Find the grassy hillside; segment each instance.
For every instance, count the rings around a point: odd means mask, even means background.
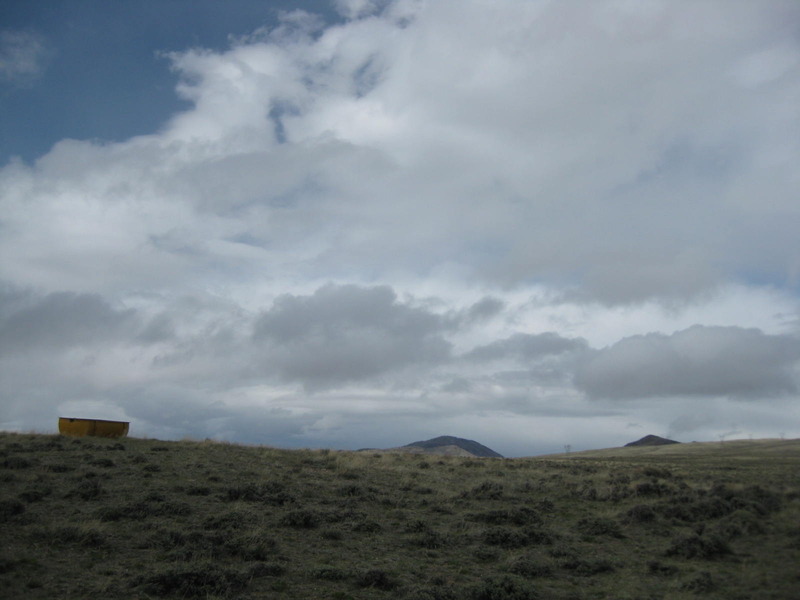
[[[717,459],[754,460],[775,459],[779,460],[800,461],[800,439],[761,439],[757,440],[732,440],[720,442],[697,442],[650,446],[620,447],[550,455],[540,458],[599,459],[611,458],[620,459],[647,459],[651,457],[657,459],[670,459],[682,461]]]
[[[633,599],[795,599],[800,585],[800,458],[796,450],[721,452],[728,443],[707,445],[706,452],[681,445],[681,456],[656,448],[628,448],[624,455],[575,453],[564,458],[478,459],[367,452],[292,451],[204,442],[166,442],[136,439],[111,440],[40,435],[0,434],[0,595],[5,598],[301,598],[305,599],[398,598],[418,600]]]

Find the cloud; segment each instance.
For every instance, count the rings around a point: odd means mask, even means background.
[[[464,317],[467,322],[479,322],[493,317],[499,314],[507,304],[498,298],[488,297],[484,297],[469,307]]]
[[[89,346],[96,343],[117,339],[130,339],[135,336],[138,324],[134,310],[115,310],[101,297],[93,294],[53,293],[40,298],[14,290],[4,290],[0,296],[0,351],[9,352],[46,352],[78,345]],[[150,327],[146,331],[146,338],[159,338],[157,328]]]
[[[800,44],[789,27],[800,14],[797,2],[529,2],[341,0],[335,23],[296,10],[219,50],[192,48],[168,54],[186,110],[165,118],[162,129],[116,143],[63,139],[30,165],[17,160],[0,169],[0,302],[4,423],[28,429],[65,407],[131,418],[158,435],[258,437],[245,423],[275,419],[268,436],[297,445],[399,436],[398,444],[446,432],[488,434],[521,448],[537,438],[560,450],[566,437],[607,444],[631,421],[663,433],[667,427],[715,437],[716,420],[691,419],[698,398],[726,415],[720,434],[750,422],[769,433],[788,409],[782,397],[796,391],[800,215],[796,200],[800,121],[796,109]],[[170,426],[157,425],[160,408],[169,406]],[[743,405],[757,404],[765,417],[757,419]]]
[[[399,301],[394,291],[388,286],[367,287],[330,284],[307,296],[285,295],[278,297],[272,307],[260,315],[255,324],[254,340],[265,345],[265,363],[274,364],[284,378],[302,382],[310,388],[325,387],[350,381],[366,379],[396,369],[415,364],[435,365],[449,357],[450,345],[442,335],[446,328],[446,322],[438,315]]]
[[[798,389],[795,369],[800,358],[800,339],[785,335],[767,335],[759,330],[736,327],[707,327],[698,325],[671,335],[651,334],[628,337],[602,350],[597,351],[581,364],[575,378],[576,385],[591,396],[607,398],[638,398],[668,396],[728,396],[750,398],[795,393]]]
[[[537,280],[580,301],[622,305],[653,300],[665,303],[693,301],[723,285],[753,278],[783,286],[797,278],[799,259],[791,250],[796,221],[797,113],[787,109],[796,96],[791,61],[800,57],[798,42],[776,24],[797,10],[778,2],[770,11],[743,3],[649,4],[647,10],[616,3],[547,5],[527,2],[506,2],[501,10],[479,2],[391,3],[365,17],[326,26],[308,14],[290,13],[279,26],[236,40],[227,51],[193,49],[168,55],[180,80],[177,92],[192,104],[157,133],[106,146],[63,141],[31,171],[9,169],[1,176],[24,208],[6,213],[21,265],[13,274],[37,286],[65,271],[52,265],[68,260],[76,282],[94,255],[124,266],[125,277],[147,287],[176,277],[254,273],[259,266],[281,277],[387,282],[397,275],[427,278],[446,270],[483,286],[509,288]],[[32,245],[46,235],[55,250],[45,262]],[[340,5],[361,15],[373,3],[353,2]],[[69,219],[66,207],[74,207],[83,219]],[[769,73],[768,81],[752,77],[754,69]],[[109,268],[110,285],[121,270]],[[30,223],[31,205],[40,219]]]
[[[529,334],[517,333],[503,340],[499,340],[486,345],[475,348],[464,355],[466,359],[486,361],[512,357],[523,360],[533,360],[548,355],[556,355],[572,351],[584,350],[588,347],[583,339],[568,339],[552,332],[538,334]]]
[[[40,75],[43,69],[47,53],[43,38],[38,34],[29,31],[1,30],[0,35],[0,81],[18,84],[28,82]]]

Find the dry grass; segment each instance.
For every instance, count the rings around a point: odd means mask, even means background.
[[[682,452],[638,448],[527,459],[480,459],[366,452],[296,451],[185,441],[76,439],[42,435],[0,434],[0,587],[7,598],[293,598],[336,599],[403,598],[419,600],[622,599],[796,599],[800,558],[800,456],[797,443],[683,445]]]

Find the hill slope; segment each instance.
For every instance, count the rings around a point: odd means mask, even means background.
[[[448,453],[446,452],[438,452],[436,450],[455,447],[462,450],[467,454],[456,454],[459,455],[467,455],[477,457],[486,457],[503,458],[502,455],[483,445],[475,441],[451,436],[440,436],[429,440],[414,442],[403,447],[411,449],[417,448],[434,453]]]
[[[797,598],[796,566],[800,563],[799,441],[709,444],[688,452],[683,445],[613,449],[624,457],[484,460],[444,456],[429,461],[407,453],[289,450],[209,442],[168,442],[130,438],[114,440],[0,433],[0,595],[4,598],[94,600],[98,598],[284,600],[296,599],[431,600],[642,598],[680,600],[781,599]],[[713,447],[736,450],[730,455],[711,452]],[[684,455],[659,454],[677,447]]]
[[[678,444],[679,442],[669,439],[654,435],[647,435],[636,441],[625,444],[625,447],[648,446],[657,446],[673,444]]]
[[[758,440],[733,440],[722,442],[696,442],[649,446],[629,446],[547,455],[540,458],[600,459],[613,458],[627,459],[654,458],[669,460],[712,460],[727,459],[743,461],[758,461],[766,459],[781,460],[779,459],[800,460],[800,439],[762,439]]]

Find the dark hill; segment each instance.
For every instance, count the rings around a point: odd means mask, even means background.
[[[449,446],[456,446],[476,457],[490,457],[503,458],[502,455],[479,443],[474,441],[452,436],[440,436],[429,440],[414,442],[405,446],[405,448],[416,447],[428,450],[435,448]]]
[[[653,435],[648,435],[638,440],[624,445],[626,447],[649,446],[656,446],[673,444],[677,444],[681,442],[679,442],[661,437]]]

